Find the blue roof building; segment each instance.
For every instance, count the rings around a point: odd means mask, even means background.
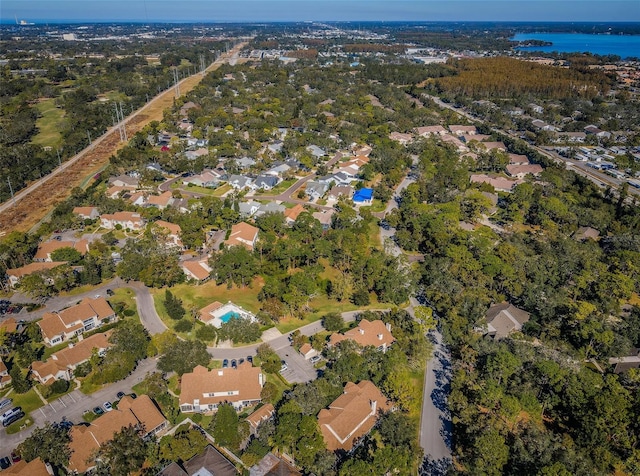
[[[356,203],[371,203],[373,195],[373,188],[363,188],[356,191],[353,197],[353,201]]]

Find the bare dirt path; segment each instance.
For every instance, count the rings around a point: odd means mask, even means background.
[[[74,187],[81,185],[83,181],[100,170],[124,143],[120,141],[120,135],[117,128],[111,128],[97,140],[56,169],[52,173],[33,183],[15,195],[15,202],[10,200],[0,205],[0,235],[14,230],[27,231],[40,221],[50,210],[66,198]],[[153,120],[162,120],[164,110],[172,105],[175,97],[174,89],[172,88],[161,93],[125,119],[125,127],[129,138],[142,129]],[[214,70],[227,61],[235,61],[239,52],[247,43],[242,41],[230,51],[219,58],[207,68],[207,72]],[[180,83],[180,91],[184,94],[192,90],[203,79],[200,73],[184,79]]]

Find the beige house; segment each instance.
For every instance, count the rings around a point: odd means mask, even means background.
[[[396,340],[391,333],[391,324],[386,324],[381,320],[369,321],[363,318],[358,326],[342,334],[335,333],[330,336],[329,345],[334,346],[345,340],[353,340],[363,347],[372,346],[385,353],[389,346]]]
[[[249,415],[246,419],[250,426],[252,433],[256,432],[259,425],[264,421],[271,419],[275,413],[275,409],[273,405],[269,403],[267,403]]]
[[[19,284],[22,277],[36,273],[47,271],[62,265],[66,264],[66,262],[34,262],[19,268],[11,269],[7,269],[6,273],[10,287],[14,287]]]
[[[72,213],[82,219],[90,219],[92,220],[98,218],[100,215],[97,207],[89,206],[87,207],[74,207]]]
[[[195,367],[193,372],[183,374],[181,382],[181,392],[179,398],[179,405],[182,413],[199,413],[216,411],[219,405],[226,402],[231,404],[238,410],[250,405],[260,402],[261,398],[260,394],[265,381],[260,367],[253,367],[251,363],[245,362],[235,368],[225,368],[209,370],[202,366]]]
[[[444,135],[448,132],[443,126],[439,125],[433,126],[425,126],[416,128],[416,134],[422,137],[428,137],[434,135]]]
[[[183,249],[184,245],[181,239],[182,230],[180,226],[163,220],[158,220],[153,224],[162,230],[166,235],[166,246],[178,248]]]
[[[145,222],[139,213],[122,211],[111,214],[105,214],[101,216],[101,224],[104,228],[113,229],[118,225],[125,229],[140,230],[145,226]]]
[[[101,326],[105,322],[116,318],[115,312],[104,297],[94,299],[90,298],[86,298],[79,304],[57,312],[48,312],[44,314],[42,319],[37,322],[42,334],[45,343],[50,346],[58,344],[77,335]]]
[[[8,370],[5,364],[1,359],[0,361],[0,389],[1,389],[10,384],[13,378],[9,375]]]
[[[100,356],[104,356],[106,350],[110,347],[109,338],[113,331],[106,331],[108,332],[95,334],[74,344],[70,343],[68,347],[52,354],[45,362],[35,361],[31,364],[31,375],[42,384],[50,384],[59,379],[70,380],[73,378],[73,371],[81,364],[89,360],[95,349]]]
[[[530,174],[536,176],[540,174],[543,170],[542,166],[538,164],[516,165],[512,165],[510,164],[505,167],[509,176],[515,177],[522,180],[525,176]]]
[[[146,438],[159,433],[168,426],[168,422],[153,401],[146,395],[140,395],[136,400],[127,395],[119,401],[118,408],[106,413],[93,421],[88,426],[76,425],[72,427],[70,432],[71,440],[69,447],[72,452],[67,470],[78,473],[83,473],[95,467],[94,459],[97,451],[115,436],[114,435],[130,425],[139,428],[143,437]]]
[[[54,240],[42,243],[38,247],[38,249],[33,259],[38,262],[52,262],[51,254],[58,249],[67,248],[72,248],[79,252],[83,257],[89,250],[89,243],[87,239],[83,239],[76,241],[60,241]]]
[[[228,239],[224,242],[226,246],[243,246],[253,252],[253,250],[258,237],[259,229],[251,225],[241,221],[240,223],[233,225]]]
[[[371,381],[362,381],[356,385],[350,381],[346,384],[342,395],[329,405],[328,409],[321,410],[318,415],[318,423],[328,450],[332,451],[341,450],[348,451],[352,449],[356,440],[367,434],[376,423],[380,412],[388,411],[392,407],[387,399]]]
[[[209,265],[207,259],[195,261],[183,261],[181,264],[182,269],[187,278],[200,282],[207,280],[210,276],[212,269]]]

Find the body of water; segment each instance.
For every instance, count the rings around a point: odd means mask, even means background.
[[[515,41],[538,40],[552,43],[552,46],[537,46],[518,48],[527,51],[558,52],[587,52],[599,55],[616,55],[622,58],[635,57],[640,57],[640,35],[607,35],[585,34],[563,33],[542,33],[524,34],[518,33],[511,39]]]

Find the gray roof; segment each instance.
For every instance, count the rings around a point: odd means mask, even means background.
[[[306,193],[311,195],[313,194],[321,196],[325,193],[328,188],[328,184],[326,183],[313,181],[309,181],[306,185]]]
[[[286,209],[285,205],[278,204],[275,202],[268,202],[268,203],[261,205],[257,213],[261,215],[267,213],[283,213]]]
[[[530,314],[527,312],[516,307],[507,302],[491,306],[487,312],[486,318],[488,329],[488,334],[497,339],[505,337],[511,332],[521,330],[523,325],[529,320]]]
[[[271,188],[278,184],[278,178],[274,176],[268,175],[261,175],[256,178],[255,182],[254,182],[256,187],[261,188],[265,187],[269,187]]]
[[[321,157],[327,154],[326,153],[322,148],[321,148],[315,145],[311,145],[306,148],[313,155],[317,157]]]

